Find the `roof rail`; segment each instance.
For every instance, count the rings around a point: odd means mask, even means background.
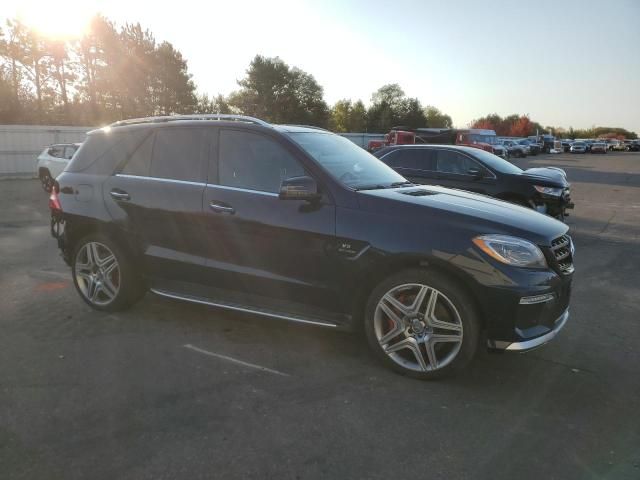
[[[195,120],[205,120],[234,121],[250,123],[268,127],[272,127],[269,123],[253,117],[240,115],[228,114],[191,114],[187,115],[179,115],[161,116],[137,118],[118,121],[108,125],[111,127],[115,127],[138,124],[151,123],[159,123],[176,121]]]
[[[325,129],[324,128],[310,125],[294,124],[284,124],[281,126],[294,127],[298,127],[314,129],[324,131],[331,133],[334,133],[329,130]]]

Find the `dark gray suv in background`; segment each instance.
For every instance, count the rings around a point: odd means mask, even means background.
[[[95,309],[112,311],[132,306],[148,289],[161,296],[307,324],[350,329],[362,326],[374,353],[394,370],[423,379],[448,375],[469,363],[481,342],[491,348],[522,351],[541,345],[554,337],[567,321],[573,269],[573,248],[567,225],[528,209],[481,195],[439,187],[415,185],[349,140],[317,128],[269,124],[255,118],[218,115],[195,115],[128,120],[91,132],[65,171],[58,178],[50,199],[53,233],[69,266],[80,297]]]

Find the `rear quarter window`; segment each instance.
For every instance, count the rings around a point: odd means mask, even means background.
[[[120,131],[115,129],[97,131],[89,135],[65,170],[69,172],[78,172],[103,175],[111,175],[117,167],[124,163],[149,133],[148,129],[140,129]]]

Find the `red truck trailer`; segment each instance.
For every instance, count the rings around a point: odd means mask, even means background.
[[[368,147],[368,151],[374,151],[385,146],[393,145],[416,144],[444,144],[468,146],[481,149],[502,157],[507,157],[507,149],[500,143],[494,130],[482,129],[416,128],[418,129],[410,129],[402,127],[393,127],[390,132],[385,135],[384,140],[374,140],[369,142]]]

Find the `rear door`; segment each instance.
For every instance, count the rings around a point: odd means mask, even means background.
[[[201,280],[204,266],[205,229],[202,212],[202,203],[210,141],[209,131],[203,127],[165,126],[156,129],[146,137],[119,172],[107,180],[103,189],[105,199],[111,213],[133,241],[143,260],[146,274],[158,281],[165,283],[169,281],[197,282]]]
[[[243,303],[256,305],[271,300],[280,305],[285,303],[326,310],[335,310],[336,306],[334,257],[329,255],[329,248],[335,237],[335,206],[326,193],[320,202],[311,204],[303,200],[280,200],[278,196],[280,184],[283,179],[307,174],[295,151],[278,137],[255,131],[224,128],[219,131],[217,154],[213,156],[203,202],[207,227],[207,263],[208,277],[212,286],[222,290],[232,290],[242,294]],[[287,311],[296,311],[290,304]]]
[[[442,149],[437,151],[436,162],[436,167],[438,175],[438,183],[443,186],[451,188],[456,188],[483,194],[488,194],[496,180],[495,175],[478,162],[465,153],[447,149]],[[473,174],[474,171],[480,172],[480,175]]]

